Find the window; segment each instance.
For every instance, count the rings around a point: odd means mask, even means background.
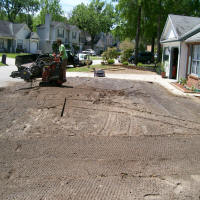
[[[72,32],[72,39],[76,39],[76,35],[77,33],[76,32]]]
[[[4,47],[4,40],[2,39],[0,39],[0,49],[3,49]]]
[[[19,49],[23,49],[23,40],[19,39],[17,41],[17,48]]]
[[[57,36],[61,38],[64,38],[64,29],[60,28],[57,30]]]
[[[192,60],[191,73],[199,77],[200,77],[200,45],[194,45],[193,48],[192,56]]]

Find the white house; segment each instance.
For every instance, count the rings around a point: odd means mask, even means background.
[[[73,49],[73,47],[77,46],[80,47],[80,30],[75,26],[66,24],[62,22],[58,22],[52,21],[52,18],[50,14],[47,14],[45,17],[45,24],[37,26],[37,32],[40,38],[40,51],[41,49],[43,53],[51,53],[52,51],[52,45],[57,39],[61,39],[62,43],[69,47]]]
[[[169,15],[164,28],[163,32],[161,36],[161,42],[163,49],[163,59],[162,57],[167,77],[178,80],[182,78],[188,78],[196,80],[198,82],[196,86],[198,87],[198,84],[200,84],[199,77],[200,79],[200,18],[196,17],[185,16],[175,15]]]
[[[39,45],[39,37],[37,34],[37,33],[32,32],[26,24],[16,24],[11,22],[0,20],[0,51],[3,52],[11,52],[22,51],[32,53],[36,53],[38,49]]]

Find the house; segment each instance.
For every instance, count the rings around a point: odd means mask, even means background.
[[[3,52],[13,52],[22,51],[32,53],[36,53],[38,49],[39,45],[39,37],[37,34],[37,33],[32,32],[26,24],[16,24],[11,22],[0,20],[0,51]]]
[[[163,48],[163,53],[162,60],[164,64],[166,75],[170,78],[178,80],[182,78],[188,78],[189,82],[193,82],[195,85],[195,87],[199,87],[200,85],[199,77],[200,79],[200,18],[196,17],[185,16],[175,15],[169,15],[164,28],[163,32],[161,36],[161,44]]]
[[[115,39],[111,33],[102,33],[104,32],[100,33],[97,37],[96,44],[94,46],[95,51],[99,54],[100,54],[104,51],[109,47],[117,46],[119,42],[116,38]]]
[[[45,24],[44,24],[37,26],[37,32],[40,38],[40,43],[39,45],[40,51],[41,49],[43,53],[50,53],[53,51],[52,48],[52,44],[59,39],[61,40],[63,44],[69,48],[74,49],[80,48],[80,30],[75,26],[66,24],[62,22],[60,22],[52,21],[52,18],[50,14],[47,14],[45,17]]]

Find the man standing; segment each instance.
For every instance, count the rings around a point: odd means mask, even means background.
[[[67,56],[65,46],[63,45],[61,40],[59,39],[58,38],[57,43],[59,47],[59,54],[62,61],[61,66],[62,71],[60,75],[64,82],[66,82],[66,72],[67,60]]]

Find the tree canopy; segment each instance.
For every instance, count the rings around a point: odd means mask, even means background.
[[[168,14],[174,14],[192,16],[200,16],[200,1],[198,0],[139,0],[113,0],[118,3],[116,7],[118,16],[121,20],[117,24],[115,33],[120,34],[120,38],[124,38],[128,37],[135,40],[135,51],[137,52],[140,47],[141,49],[141,44],[152,43],[152,47],[154,47],[155,38],[157,39],[158,61],[160,61],[161,50],[160,47],[160,39],[161,33],[164,27]]]
[[[40,3],[39,0],[1,0],[0,5],[0,11],[1,13],[5,13],[9,21],[14,22],[17,16],[18,15],[22,13],[27,13],[25,14],[37,12],[38,11],[40,7]]]
[[[70,23],[71,23],[78,26],[78,27],[91,35],[92,45],[93,45],[95,37],[96,36],[101,32],[105,33],[109,32],[114,22],[114,8],[112,4],[108,4],[103,1],[99,0],[92,0],[89,5],[81,4],[80,4],[73,9],[72,14],[70,19]]]
[[[64,19],[63,14],[64,16],[64,12],[61,6],[60,1],[61,0],[40,0],[41,8],[40,14],[39,14],[42,25],[45,21],[45,16],[47,13],[52,15],[52,20],[57,21],[63,21]]]

